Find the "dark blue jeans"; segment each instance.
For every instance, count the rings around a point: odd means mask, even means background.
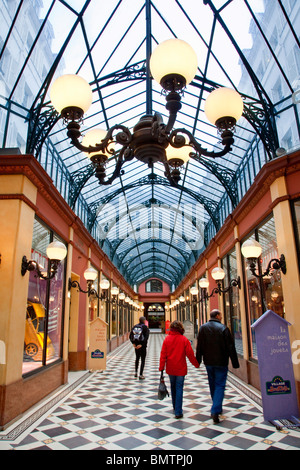
[[[183,389],[185,376],[179,376],[169,375],[170,382],[171,388],[171,392],[173,407],[175,412],[175,416],[178,416],[183,414],[182,406],[183,400]]]
[[[228,371],[228,367],[218,366],[206,366],[207,371],[210,390],[211,397],[213,402],[211,410],[211,414],[222,414],[222,405],[224,397],[226,383]]]

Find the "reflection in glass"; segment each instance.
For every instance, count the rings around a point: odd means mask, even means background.
[[[225,318],[226,324],[231,331],[234,338],[236,349],[239,354],[243,355],[242,331],[241,322],[241,316],[239,294],[239,288],[234,287],[224,294],[225,310]],[[235,250],[226,256],[223,260],[223,268],[225,272],[225,278],[224,283],[227,287],[232,280],[238,278],[237,265],[236,255]]]
[[[247,296],[250,326],[264,313],[268,310],[271,310],[284,318],[284,301],[283,296],[280,270],[271,270],[270,274],[261,279],[259,279],[252,275],[248,267],[245,262],[246,277],[247,281]],[[274,218],[272,217],[256,230],[254,234],[249,238],[257,240],[260,244],[262,248],[262,254],[258,261],[258,268],[259,274],[265,271],[268,264],[271,259],[279,257],[277,245]],[[257,359],[255,334],[251,329],[251,357]]]
[[[57,272],[54,278],[50,281],[39,278],[34,271],[29,273],[29,282],[25,326],[23,365],[22,372],[26,374],[46,365],[58,359],[62,356],[62,324],[65,259],[60,264]],[[35,219],[34,224],[31,258],[37,261],[40,265],[41,271],[47,273],[48,267],[48,259],[46,253],[46,249],[49,243],[56,239],[51,232]]]

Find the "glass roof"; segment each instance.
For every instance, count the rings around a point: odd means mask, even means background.
[[[2,0],[0,38],[0,140],[3,148],[20,147],[21,153],[33,153],[52,178],[55,185],[131,285],[137,284],[150,277],[157,277],[176,287],[247,190],[265,162],[299,146],[300,58],[299,54],[300,6],[296,0],[114,0],[103,2],[95,0]],[[93,103],[84,120],[83,133],[94,127],[108,128],[120,123],[131,129],[143,115],[158,112],[167,120],[164,97],[159,86],[150,76],[147,65],[151,52],[158,43],[173,37],[182,38],[193,47],[198,57],[198,73],[185,91],[175,127],[188,129],[206,149],[217,151],[223,149],[217,131],[207,120],[204,113],[204,104],[209,92],[220,86],[228,86],[237,90],[244,99],[244,113],[236,128],[233,150],[220,160],[194,155],[184,167],[179,188],[172,187],[164,175],[164,166],[156,162],[152,170],[136,159],[124,164],[124,173],[110,185],[100,187],[89,159],[71,145],[62,121],[58,120],[50,102],[49,91],[52,83],[59,76],[66,73],[79,74],[91,84],[93,89]],[[109,177],[113,171],[116,157],[111,157],[106,169]]]

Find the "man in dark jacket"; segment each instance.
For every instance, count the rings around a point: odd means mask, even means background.
[[[239,362],[233,338],[229,329],[221,323],[222,315],[220,311],[215,309],[211,312],[209,322],[201,326],[199,331],[197,344],[196,357],[199,363],[203,360],[207,370],[210,392],[213,403],[211,410],[211,416],[215,424],[219,422],[219,416],[222,412],[222,407],[228,371],[229,357],[231,360],[233,368],[239,368]]]
[[[149,336],[149,330],[145,323],[146,321],[146,317],[140,317],[139,324],[135,325],[131,330],[129,338],[132,343],[135,350],[136,357],[135,366],[135,378],[138,374],[138,370],[139,360],[141,359],[140,373],[139,378],[141,380],[146,378],[143,375],[143,371],[144,369],[147,350],[147,344]]]

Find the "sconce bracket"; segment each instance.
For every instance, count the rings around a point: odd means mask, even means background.
[[[89,289],[88,291],[84,291],[81,287],[78,281],[74,280],[72,282],[71,278],[69,278],[68,283],[68,289],[70,292],[71,288],[77,288],[78,290],[79,291],[87,294],[89,293]]]
[[[99,296],[96,290],[92,287],[93,283],[93,281],[87,281],[87,285],[88,289],[86,291],[82,289],[78,281],[74,280],[72,282],[71,278],[69,278],[68,285],[68,290],[71,290],[71,288],[77,288],[79,292],[81,292],[88,295],[88,297],[92,295],[96,296],[99,300],[106,300],[107,302],[107,294],[106,292],[102,292]]]
[[[229,286],[223,289],[222,290],[222,285],[221,281],[217,281],[217,287],[215,287],[212,291],[210,295],[209,296],[206,292],[206,299],[210,298],[211,297],[215,294],[219,294],[221,297],[221,294],[230,291],[231,288],[232,290],[232,287],[239,287],[237,288],[241,289],[241,282],[240,277],[239,275],[236,279],[232,279],[230,282]]]
[[[57,271],[60,261],[58,260],[50,260],[50,274],[45,276],[42,272],[36,260],[28,260],[26,256],[23,256],[22,260],[21,269],[21,275],[23,276],[25,275],[27,271],[32,272],[32,271],[36,271],[37,275],[40,279],[49,280],[51,280],[56,275]]]
[[[252,274],[253,275],[258,278],[262,278],[268,275],[272,269],[279,270],[281,270],[283,274],[286,274],[287,270],[285,257],[282,253],[279,259],[275,258],[271,259],[267,266],[266,271],[262,274],[261,275],[256,273],[256,258],[249,258],[249,267]]]

